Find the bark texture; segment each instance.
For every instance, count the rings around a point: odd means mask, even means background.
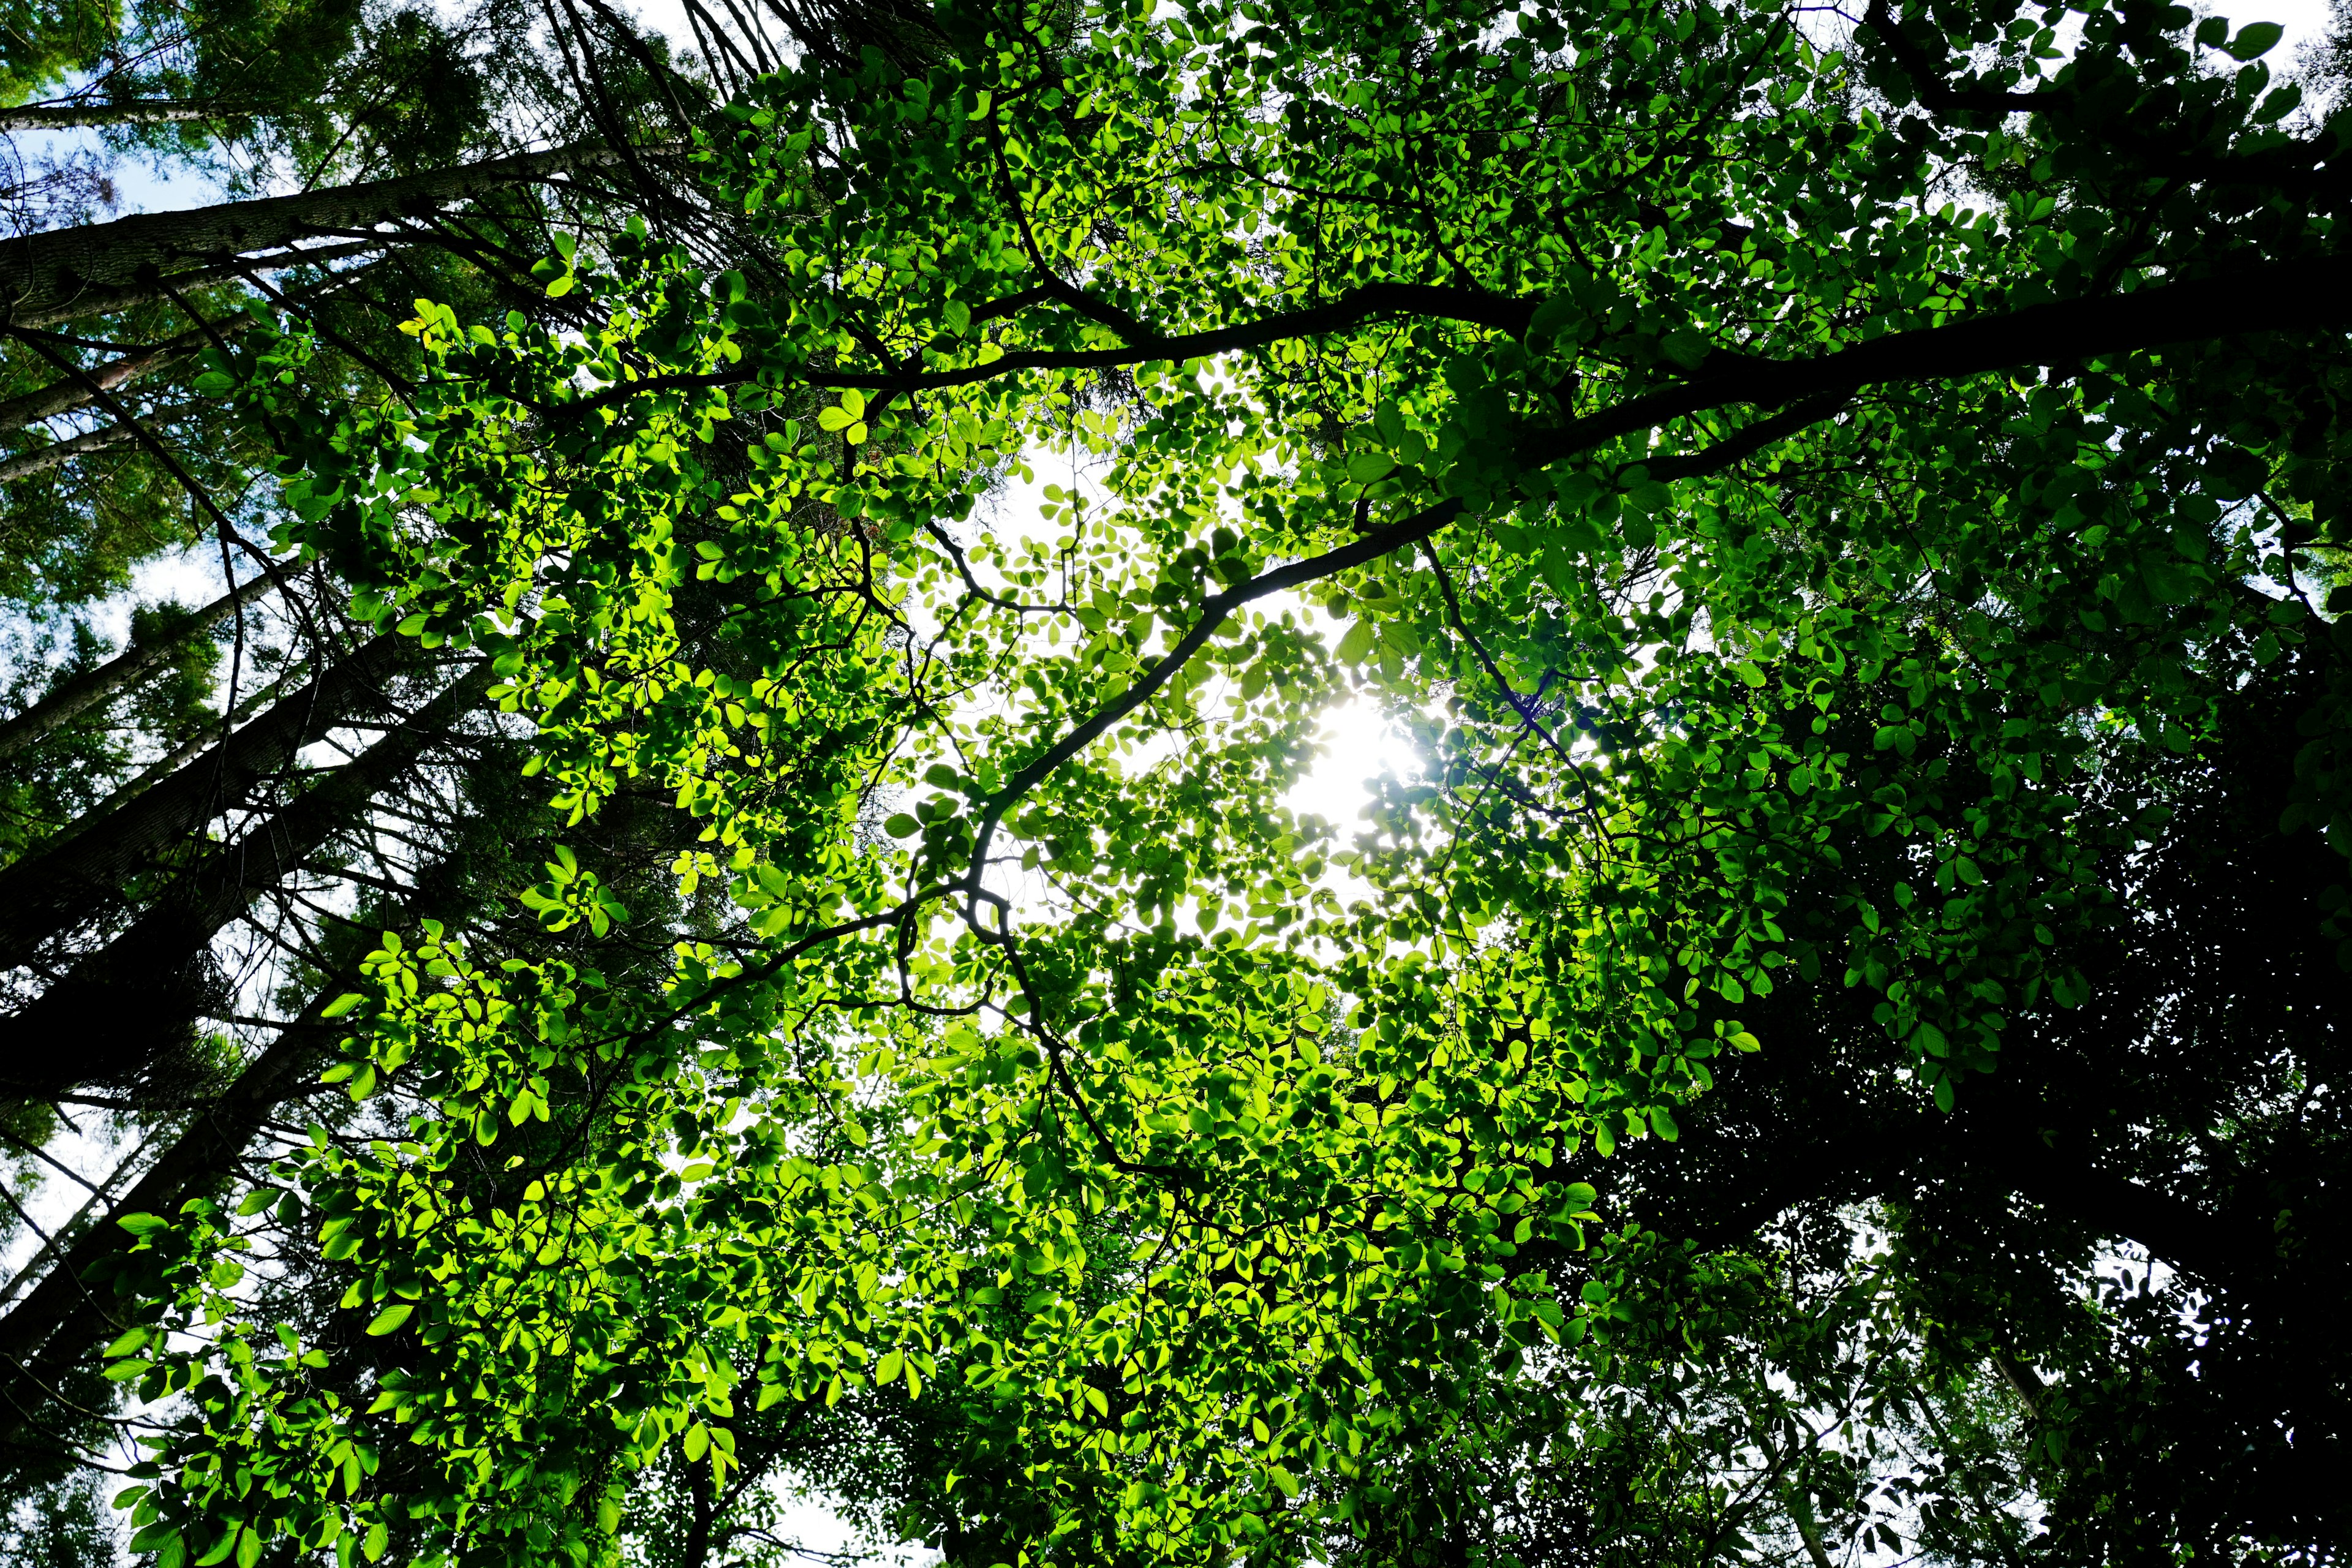
[[[51,230],[0,244],[0,300],[14,326],[55,319],[92,297],[107,297],[190,268],[406,218],[426,216],[472,196],[617,160],[617,155],[601,144],[578,143],[413,175],[176,212],[137,215],[108,223]]]
[[[289,805],[175,879],[152,905],[106,946],[88,955],[26,1007],[0,1023],[0,1089],[26,1099],[48,1099],[86,1085],[137,1086],[159,1055],[191,1037],[209,998],[212,941],[263,894],[284,886],[299,867],[338,833],[364,819],[370,801],[405,773],[429,745],[476,704],[493,679],[487,661],[477,665],[349,763],[326,773]],[[70,1051],[55,1048],[68,1037]]]
[[[8,483],[47,471],[77,457],[118,447],[134,440],[134,431],[128,426],[117,425],[98,428],[20,453],[0,462],[0,483]],[[0,746],[0,756],[12,748]]]
[[[258,785],[283,771],[301,750],[379,701],[384,685],[413,654],[414,642],[387,632],[335,662],[252,722],[100,821],[92,821],[68,839],[0,870],[0,966],[17,966],[34,958],[44,942],[109,907],[130,881],[217,813],[241,802]]]
[[[28,105],[0,110],[0,132],[46,131],[103,126],[184,123],[229,113],[216,105],[171,100],[155,100],[142,103],[91,103]]]

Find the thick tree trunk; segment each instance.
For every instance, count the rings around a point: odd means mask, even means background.
[[[219,1097],[204,1107],[124,1196],[103,1210],[85,1231],[61,1236],[58,1258],[0,1318],[0,1450],[38,1443],[50,1394],[73,1367],[121,1331],[112,1268],[133,1244],[119,1221],[136,1214],[175,1215],[189,1197],[220,1191],[279,1105],[317,1087],[317,1078],[344,1030],[321,1016],[333,999],[364,984],[353,969],[335,975]],[[457,825],[453,824],[449,856],[425,869],[385,917],[405,923],[426,914],[461,919],[481,897]]]
[[[105,907],[132,878],[204,823],[286,768],[299,752],[376,702],[388,680],[413,654],[414,642],[385,633],[334,663],[248,725],[102,819],[78,826],[70,837],[0,870],[0,966],[16,967],[33,959],[44,942]]]
[[[177,212],[139,215],[107,223],[51,230],[0,244],[0,303],[12,325],[61,318],[58,312],[185,268],[410,217],[425,216],[475,195],[616,160],[620,155],[600,144],[576,143],[545,152],[524,153],[414,175]]]
[[[263,894],[284,885],[299,865],[340,832],[363,819],[370,802],[415,763],[427,746],[477,703],[494,678],[483,660],[346,764],[327,773],[283,810],[178,879],[156,902],[104,948],[88,955],[26,1007],[0,1022],[0,1089],[21,1099],[49,1099],[85,1085],[135,1085],[163,1050],[189,1037],[205,1000],[205,963],[213,940]],[[56,1048],[70,1038],[72,1050]]]
[[[4,759],[37,741],[170,660],[189,641],[257,598],[273,585],[269,577],[261,574],[201,609],[194,620],[174,636],[149,645],[134,645],[112,659],[71,679],[23,712],[0,724],[0,759]]]

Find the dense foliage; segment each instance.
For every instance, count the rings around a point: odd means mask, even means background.
[[[2039,11],[1982,0],[1820,26],[1791,8],[1666,0],[1496,7],[961,6],[751,81],[694,141],[732,266],[652,212],[554,242],[532,274],[562,313],[415,302],[416,371],[360,396],[314,370],[334,343],[289,316],[212,351],[284,498],[278,543],[350,589],[356,620],[487,667],[546,874],[519,895],[544,938],[460,898],[384,933],[333,1002],[346,1101],[254,1180],[126,1221],[110,1368],[163,1423],[126,1505],[156,1561],[602,1562],[622,1547],[700,1563],[757,1472],[797,1467],[961,1563],[1832,1558],[2324,1560],[2337,1550],[2346,1363],[2317,1315],[2344,1288],[2336,994],[2345,947],[2347,646],[2324,603],[2345,534],[2341,122],[2263,64],[2280,33],[2138,0]],[[1351,695],[1415,738],[1422,772],[1381,780],[1358,829],[1292,810],[1324,711]],[[633,1523],[650,1488],[685,1511]]]

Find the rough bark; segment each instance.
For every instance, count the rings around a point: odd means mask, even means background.
[[[433,214],[472,196],[617,160],[617,154],[600,144],[578,143],[413,175],[176,212],[138,215],[106,223],[45,231],[0,245],[0,297],[12,324],[22,325],[71,308],[79,300],[139,285],[194,265],[217,264],[228,258]]]
[[[364,239],[334,244],[315,245],[171,272],[168,278],[159,271],[143,272],[132,283],[113,287],[93,287],[50,309],[20,313],[12,324],[27,329],[44,328],[65,321],[118,311],[236,278],[246,271],[266,271],[301,266],[320,266],[350,258],[383,252],[389,247],[383,239]]]
[[[414,641],[385,633],[332,664],[248,725],[105,817],[79,827],[71,837],[0,870],[0,966],[16,966],[31,960],[44,942],[105,908],[131,879],[200,826],[286,768],[298,752],[376,702],[386,681],[412,654]]]
[[[211,942],[260,895],[283,886],[302,862],[335,836],[363,818],[370,802],[415,763],[429,744],[477,703],[493,679],[487,661],[478,663],[413,715],[234,843],[218,849],[181,878],[112,942],[84,958],[27,1006],[0,1023],[0,1085],[16,1096],[45,1100],[88,1084],[136,1085],[160,1052],[190,1037],[204,1004]],[[55,1042],[70,1037],[76,1046],[70,1053],[53,1048]]]
[[[225,595],[199,611],[196,617],[175,635],[151,644],[136,644],[109,661],[69,680],[24,711],[0,724],[0,759],[9,757],[172,659],[189,641],[257,598],[273,585],[270,578],[263,574]],[[98,431],[92,436],[113,435],[113,431]],[[5,466],[0,466],[0,478],[7,477]]]

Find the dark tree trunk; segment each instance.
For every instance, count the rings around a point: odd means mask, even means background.
[[[426,216],[472,196],[617,160],[619,155],[600,144],[577,143],[543,152],[518,154],[434,172],[288,195],[227,203],[187,211],[139,215],[107,223],[50,230],[0,244],[0,301],[12,326],[61,320],[118,299],[122,291],[190,268],[403,219]]]
[[[17,966],[32,960],[46,942],[104,910],[131,879],[204,823],[284,770],[303,749],[379,701],[385,683],[412,656],[415,644],[394,634],[383,634],[336,662],[243,729],[102,818],[77,825],[70,837],[0,871],[0,966]]]
[[[494,678],[487,662],[478,663],[423,708],[342,766],[328,773],[288,806],[179,879],[121,935],[80,962],[27,1006],[0,1023],[0,1087],[23,1099],[49,1099],[87,1084],[135,1085],[161,1053],[189,1038],[207,999],[209,950],[215,937],[262,894],[284,885],[297,868],[338,833],[363,818],[370,802],[415,763],[427,747],[477,703]],[[70,1038],[72,1050],[56,1048]]]
[[[318,1089],[318,1078],[346,1026],[325,1021],[322,1012],[338,996],[365,984],[354,968],[332,975],[309,1004],[223,1092],[205,1105],[126,1194],[79,1234],[59,1236],[58,1257],[0,1319],[0,1451],[38,1443],[52,1394],[93,1352],[123,1331],[115,1268],[133,1243],[119,1221],[134,1214],[174,1215],[188,1198],[219,1192],[233,1178],[239,1162],[281,1103]],[[428,913],[458,920],[478,905],[485,890],[477,879],[466,837],[479,825],[453,821],[446,858],[421,869],[413,885],[378,913],[404,924]]]
[[[133,1245],[119,1221],[137,1214],[174,1215],[187,1198],[221,1184],[278,1103],[310,1087],[338,1034],[319,1014],[354,977],[341,976],[248,1066],[219,1099],[205,1109],[121,1200],[63,1251],[46,1273],[0,1321],[0,1451],[40,1442],[41,1415],[72,1365],[122,1331],[108,1267]]]
[[[0,724],[0,759],[4,759],[37,741],[170,660],[190,640],[258,597],[274,584],[265,574],[236,588],[199,611],[195,619],[173,636],[149,645],[134,645],[111,660],[70,679],[23,712]],[[111,435],[112,431],[98,431],[92,436]],[[7,477],[4,466],[0,466],[0,478]]]

